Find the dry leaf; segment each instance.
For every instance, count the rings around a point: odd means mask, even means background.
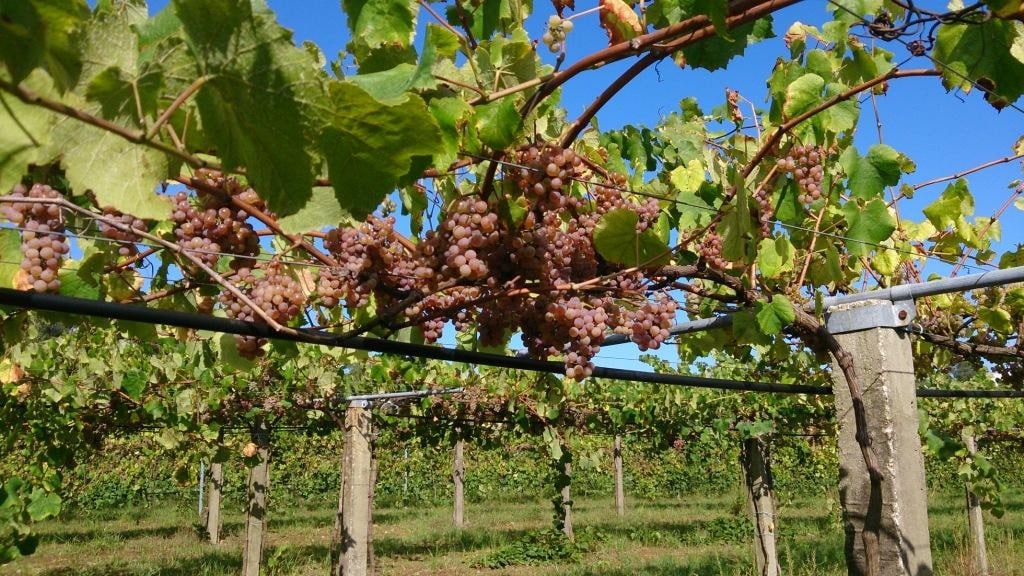
[[[631,7],[622,0],[601,0],[600,22],[609,37],[609,44],[613,45],[633,39],[644,32],[638,17]]]

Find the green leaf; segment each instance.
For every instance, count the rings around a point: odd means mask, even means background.
[[[757,263],[762,275],[768,278],[776,278],[784,272],[792,270],[794,265],[795,251],[794,247],[784,235],[774,239],[766,238],[761,241],[758,248]]]
[[[5,64],[13,82],[18,83],[25,79],[36,67],[43,67],[61,90],[66,90],[76,85],[82,65],[78,43],[83,25],[89,17],[89,7],[85,0],[0,0],[0,61]]]
[[[33,494],[30,502],[27,508],[29,515],[33,521],[41,521],[48,518],[56,517],[61,512],[61,499],[59,495],[54,493],[46,493],[36,490]]]
[[[27,105],[9,94],[0,93],[0,190],[5,194],[25,176],[29,164],[39,162],[39,157],[49,139],[50,133],[57,120],[56,115],[40,107]],[[39,72],[29,77],[22,85],[43,96],[52,96],[53,89],[52,84],[46,74]]]
[[[156,186],[168,176],[169,168],[168,159],[163,153],[128,141],[107,131],[70,119],[62,119],[54,131],[53,141],[58,143],[63,153],[62,162],[66,168],[66,175],[76,193],[81,194],[90,189],[95,195],[99,206],[110,206],[144,219],[167,219],[171,211],[170,197],[157,194]]]
[[[21,243],[19,231],[5,228],[0,230],[0,288],[13,288],[13,280],[19,269],[22,258],[20,247]]]
[[[406,49],[411,45],[416,29],[417,4],[415,0],[342,0],[342,5],[347,17],[347,21],[351,34],[349,48],[361,64],[376,50],[392,51]]]
[[[1009,312],[1002,308],[996,307],[994,308],[978,308],[977,313],[979,318],[996,331],[1002,334],[1008,335],[1014,333],[1014,322]]]
[[[896,228],[896,222],[883,200],[876,198],[861,206],[857,201],[850,201],[843,205],[843,212],[848,226],[845,233],[847,249],[854,256],[865,256],[881,242],[889,238]]]
[[[732,59],[743,54],[747,46],[765,39],[773,38],[772,19],[769,15],[755,21],[735,27],[732,31],[732,39],[728,40],[718,35],[706,38],[682,49],[686,64],[694,68],[702,68],[712,71],[725,68]],[[700,1],[698,0],[683,0],[688,1]],[[656,1],[655,6],[661,3]]]
[[[278,223],[285,232],[293,234],[316,231],[326,227],[336,227],[342,224],[350,224],[354,222],[352,216],[341,204],[333,188],[327,187],[314,187],[309,201],[296,213],[279,219]]]
[[[313,55],[293,44],[290,32],[276,23],[271,12],[258,0],[173,0],[192,52],[199,64],[198,74],[211,76],[195,96],[205,134],[216,148],[216,152],[227,167],[245,166],[248,180],[266,200],[269,207],[281,216],[296,213],[310,198],[314,176],[312,158],[307,146],[307,136],[322,100],[322,70]]]
[[[332,109],[321,137],[321,145],[340,206],[350,212],[355,218],[360,219],[377,207],[386,194],[394,190],[400,179],[410,172],[415,157],[429,155],[441,149],[441,133],[420,97],[410,93],[401,103],[388,104],[377,101],[361,88],[351,83],[336,83],[331,86],[330,94]]]
[[[881,196],[886,186],[891,186],[898,183],[902,172],[908,171],[908,161],[898,152],[885,144],[876,144],[869,148],[867,156],[861,157],[856,149],[852,146],[845,150],[839,160],[844,171],[848,177],[849,187],[854,196],[867,200]]]
[[[138,401],[141,397],[142,392],[146,389],[147,381],[144,373],[138,372],[132,372],[125,375],[121,383],[121,389],[133,400]]]
[[[437,123],[441,133],[441,143],[443,147],[443,151],[435,155],[435,163],[439,166],[448,166],[458,159],[459,153],[469,148],[464,141],[466,134],[466,126],[473,121],[474,109],[461,98],[432,98],[429,103],[429,109]]]
[[[838,21],[851,24],[859,24],[867,16],[869,20],[882,6],[882,0],[831,0],[830,8]]]
[[[809,73],[798,78],[790,84],[786,90],[785,103],[783,109],[786,118],[793,118],[811,109],[822,100],[822,91],[825,85],[825,80],[817,74]]]
[[[967,24],[944,24],[939,27],[933,56],[938,68],[943,72],[943,83],[948,90],[959,89],[967,92],[976,87],[985,93],[985,98],[995,109],[1000,109],[1018,100],[1024,92],[1024,63],[1014,56],[1014,49],[1019,52],[1022,39],[1022,32],[1020,23],[997,19],[991,19]]]
[[[503,149],[514,143],[522,126],[521,118],[513,98],[507,97],[496,102],[476,107],[476,126],[480,140],[483,144],[495,150]]]
[[[967,181],[959,179],[949,184],[937,200],[922,210],[928,219],[937,229],[942,230],[954,225],[964,217],[969,216],[974,213],[974,199],[968,188]]]
[[[99,299],[101,293],[95,278],[91,276],[91,270],[80,261],[68,261],[59,271],[58,276],[60,283],[60,295],[83,298],[93,300]],[[99,256],[93,262],[100,261]]]
[[[670,250],[666,243],[662,242],[654,231],[649,229],[642,232],[637,232],[638,215],[630,209],[621,208],[607,212],[596,225],[594,231],[594,245],[600,255],[610,262],[630,266],[663,265],[669,261]]]
[[[785,296],[776,294],[772,296],[772,300],[767,303],[759,303],[758,310],[755,316],[758,326],[763,334],[768,335],[778,334],[786,326],[790,324],[795,320],[796,314],[792,304]]]
[[[670,182],[682,193],[693,193],[697,192],[705,181],[705,171],[701,161],[695,158],[690,160],[684,165],[678,166],[669,173]]]
[[[221,334],[218,340],[218,345],[220,360],[226,365],[240,371],[245,371],[250,369],[256,364],[251,360],[247,359],[239,355],[234,335],[228,334]]]
[[[823,111],[819,116],[822,128],[833,134],[852,130],[856,127],[859,116],[859,103],[855,98],[834,105]],[[837,83],[830,83],[826,85],[824,99],[830,99],[844,91],[846,87]]]

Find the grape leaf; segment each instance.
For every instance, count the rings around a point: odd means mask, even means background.
[[[763,276],[770,278],[776,278],[784,272],[792,270],[794,265],[795,249],[788,239],[784,235],[774,239],[766,238],[760,242],[757,257],[757,263]]]
[[[35,489],[30,497],[30,502],[27,508],[27,512],[33,521],[39,521],[57,516],[61,510],[61,499],[59,495],[54,493],[45,492],[40,489]]]
[[[8,94],[0,94],[0,189],[5,193],[18,183],[27,170],[28,164],[39,161],[39,156],[48,140],[49,134],[56,121],[56,115],[40,107],[27,105]],[[54,90],[45,73],[39,72],[29,77],[23,84],[38,94],[47,95]]]
[[[476,107],[476,125],[480,140],[484,144],[495,150],[506,148],[514,142],[522,126],[521,118],[513,98],[507,97],[496,102]]]
[[[831,11],[835,13],[836,20],[850,24],[859,24],[864,17],[870,17],[876,13],[882,6],[883,0],[830,0],[832,6]]]
[[[947,186],[938,199],[924,208],[923,212],[928,219],[937,229],[942,230],[954,225],[965,216],[970,216],[974,211],[974,199],[968,188],[966,180],[960,178]]]
[[[245,166],[249,180],[266,200],[269,207],[282,216],[294,213],[310,199],[314,174],[306,136],[322,98],[322,72],[315,58],[308,52],[294,45],[290,32],[276,23],[271,12],[261,2],[246,0],[173,0],[191,49],[201,68],[196,72],[212,77],[195,96],[205,132],[226,167]]]
[[[698,159],[691,159],[684,165],[677,166],[669,174],[670,183],[678,189],[680,193],[694,193],[698,191],[705,180],[705,172],[702,162]]]
[[[288,233],[304,233],[318,230],[325,227],[336,227],[342,224],[349,225],[356,223],[350,213],[341,204],[333,188],[327,187],[313,187],[311,199],[298,212],[279,219],[278,224]]]
[[[325,116],[327,124],[321,135],[321,145],[340,206],[359,220],[375,209],[385,195],[393,190],[399,179],[409,173],[414,157],[433,154],[441,149],[441,133],[420,97],[410,94],[400,104],[386,104],[376,100],[361,88],[351,83],[339,82],[330,86],[331,112]]]
[[[681,52],[684,56],[686,64],[694,68],[703,68],[710,71],[724,69],[733,58],[743,54],[747,46],[765,39],[773,38],[772,19],[769,15],[754,21],[732,28],[732,41],[717,35],[709,37],[683,48]]]
[[[792,323],[795,319],[796,315],[792,303],[784,296],[776,294],[772,296],[771,301],[766,303],[758,303],[758,309],[755,316],[758,326],[763,334],[768,335],[778,334],[786,326]]]
[[[879,243],[889,238],[896,227],[896,222],[883,200],[876,198],[861,206],[857,201],[850,201],[843,205],[843,211],[848,227],[845,233],[847,248],[851,255],[858,256],[865,256]]]
[[[997,19],[967,24],[943,24],[939,28],[932,57],[943,74],[943,83],[948,90],[959,89],[966,92],[976,87],[985,92],[985,100],[998,110],[1018,100],[1024,92],[1024,63],[1014,56],[1013,51],[1019,52],[1023,34],[1019,23]]]
[[[886,186],[891,186],[898,183],[902,172],[910,170],[907,161],[899,152],[884,144],[875,144],[870,147],[866,156],[861,157],[855,147],[851,146],[844,151],[839,160],[841,166],[848,177],[849,187],[854,196],[867,200],[881,196]]]
[[[0,61],[5,64],[13,82],[18,83],[25,79],[36,67],[43,67],[61,91],[69,89],[76,84],[82,67],[82,57],[78,44],[82,26],[89,17],[89,7],[85,0],[0,0]]]
[[[1002,334],[1008,335],[1014,333],[1014,322],[1009,312],[1002,308],[982,308],[977,311],[978,317],[996,331]]]
[[[54,130],[53,141],[59,143],[63,154],[62,162],[66,168],[66,175],[73,188],[80,194],[92,189],[100,206],[112,206],[143,219],[166,219],[172,210],[169,197],[157,194],[155,186],[166,177],[169,171],[168,158],[159,151],[132,143],[107,131],[69,119],[62,119]]]
[[[621,0],[600,0],[600,26],[605,29],[608,36],[610,45],[617,44],[633,38],[644,32],[639,19],[631,6]]]
[[[649,229],[642,232],[637,232],[638,215],[632,210],[621,208],[610,211],[603,215],[593,231],[594,245],[600,255],[608,261],[628,266],[663,265],[669,261],[669,247],[659,239],[656,233]]]
[[[0,288],[13,288],[13,284],[14,276],[20,268],[20,264],[22,257],[20,249],[21,241],[18,231],[11,229],[5,228],[0,230]]]
[[[464,139],[468,136],[465,128],[473,119],[474,109],[463,100],[456,98],[432,98],[429,104],[429,108],[437,123],[440,130],[443,151],[435,155],[435,164],[442,167],[447,166],[457,160],[460,152],[474,147],[465,144]]]
[[[417,4],[415,0],[342,0],[342,5],[346,14],[351,37],[348,47],[361,64],[375,51],[399,51],[410,47],[416,30]]]
[[[787,86],[783,111],[786,118],[792,118],[811,109],[821,101],[821,94],[826,82],[820,75],[809,73],[798,78]]]

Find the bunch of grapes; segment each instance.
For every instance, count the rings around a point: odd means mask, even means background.
[[[654,301],[647,300],[637,309],[628,313],[630,321],[629,332],[630,339],[637,344],[641,351],[657,350],[670,335],[669,329],[675,322],[675,315],[678,304],[664,293],[659,293]]]
[[[419,251],[428,261],[437,256],[441,275],[445,278],[459,278],[476,281],[488,278],[490,270],[487,262],[494,251],[502,242],[499,230],[499,215],[490,208],[487,201],[467,197],[460,199],[449,209],[436,234],[431,234],[429,238],[419,246]]]
[[[711,231],[705,236],[704,240],[699,247],[700,256],[710,268],[723,269],[728,267],[728,262],[722,257],[723,245],[723,239],[718,233]]]
[[[262,270],[262,275],[257,276],[253,270],[243,267],[238,270],[235,279],[235,285],[245,292],[247,297],[269,317],[280,324],[286,324],[300,314],[305,305],[305,295],[298,281],[288,274],[283,272],[279,263],[272,262]],[[263,319],[248,305],[242,302],[228,290],[221,292],[219,299],[228,318],[251,322],[262,323]],[[236,336],[237,347],[240,355],[251,359],[263,355],[262,346],[266,340],[248,336]]]
[[[545,303],[539,302],[534,306],[535,312],[524,317],[523,339],[532,354],[543,357],[563,355],[566,368],[566,376],[580,381],[592,374],[594,365],[591,360],[599,351],[609,327],[608,321],[618,317],[619,309],[610,298],[595,298],[585,302],[576,296],[566,298],[557,298]],[[541,310],[543,304],[543,314],[538,314]]]
[[[530,146],[517,152],[517,163],[523,166],[516,171],[515,178],[517,185],[539,210],[550,210],[555,211],[578,206],[578,202],[567,193],[572,179],[582,179],[585,175],[586,169],[580,157],[571,149],[549,144]]]
[[[567,34],[572,31],[574,25],[572,21],[561,17],[557,15],[551,15],[547,23],[547,29],[542,36],[542,40],[552,53],[562,52],[564,48],[564,44]]]
[[[60,207],[54,204],[19,202],[0,203],[0,209],[4,217],[21,228],[21,268],[28,278],[26,284],[37,292],[58,292],[60,287],[59,272],[63,258],[70,250],[65,232],[65,227]],[[22,185],[15,186],[11,193],[12,197],[19,198],[56,200],[61,198],[60,193],[47,185],[35,184],[28,190]]]
[[[250,257],[259,253],[259,239],[252,226],[247,221],[248,215],[245,211],[232,208],[228,199],[203,192],[198,193],[198,203],[193,203],[187,193],[180,192],[175,195],[172,217],[176,225],[174,232],[181,246],[187,250],[194,252],[197,258],[212,266],[216,264],[221,253],[241,256],[232,263],[237,267],[252,263]]]
[[[774,214],[774,207],[771,200],[770,193],[766,186],[760,186],[753,195],[753,199],[757,205],[758,220],[760,231],[762,237],[770,237],[772,230],[772,221]]]
[[[127,257],[134,255],[138,252],[136,244],[140,239],[136,234],[121,229],[99,219],[98,226],[101,233],[107,238],[116,242],[119,255]],[[129,214],[123,213],[112,208],[108,207],[103,209],[103,215],[127,226],[135,229],[146,230],[145,222]]]
[[[826,156],[825,152],[820,146],[802,145],[792,146],[786,158],[780,158],[776,164],[778,170],[785,173],[791,173],[794,177],[800,190],[799,201],[804,204],[809,204],[821,197],[821,185],[823,177],[823,171],[822,162]]]

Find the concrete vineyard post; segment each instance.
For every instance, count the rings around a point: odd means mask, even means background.
[[[247,493],[246,527],[243,554],[242,576],[260,576],[265,533],[269,486],[270,432],[269,426],[265,420],[261,419],[256,422],[252,435],[252,441],[256,446],[256,457],[258,461],[250,470]]]
[[[454,503],[453,520],[454,524],[457,528],[461,528],[465,526],[464,512],[464,476],[465,472],[464,463],[464,440],[461,433],[461,428],[457,427],[455,432],[457,436],[454,446],[453,461],[453,470],[452,474],[454,494],[453,495]]]
[[[874,455],[882,472],[882,479],[876,482],[870,477],[857,439],[853,399],[838,360],[833,358],[834,394],[839,429],[840,501],[844,510],[845,550],[849,574],[876,576],[930,576],[933,572],[929,536],[926,487],[920,438],[913,362],[910,337],[894,328],[899,324],[893,320],[884,327],[885,319],[910,321],[905,302],[902,309],[890,301],[868,300],[829,308],[828,329],[852,358],[862,388],[863,406]]]
[[[211,464],[210,471],[210,484],[207,496],[206,521],[206,528],[210,543],[216,545],[220,543],[221,515],[221,504],[223,485],[223,464],[215,462]]]
[[[345,419],[345,438],[343,451],[340,508],[340,522],[338,534],[338,562],[334,576],[366,576],[370,573],[369,548],[370,505],[371,459],[372,416],[365,401],[354,401],[349,404]]]
[[[757,576],[782,576],[777,555],[775,502],[773,481],[770,469],[769,447],[765,439],[758,437],[744,439],[742,447],[741,458],[747,496],[748,509],[751,516],[755,532],[754,546]]]
[[[975,493],[970,482],[967,482],[965,488],[967,509],[975,573],[979,576],[988,576],[989,572],[982,511],[979,498]],[[976,438],[965,431],[963,439],[969,454],[973,457],[977,450]]]
[[[623,516],[625,511],[623,476],[622,437],[618,434],[614,435],[613,453],[614,475],[615,492],[614,496],[616,512],[618,516]]]

